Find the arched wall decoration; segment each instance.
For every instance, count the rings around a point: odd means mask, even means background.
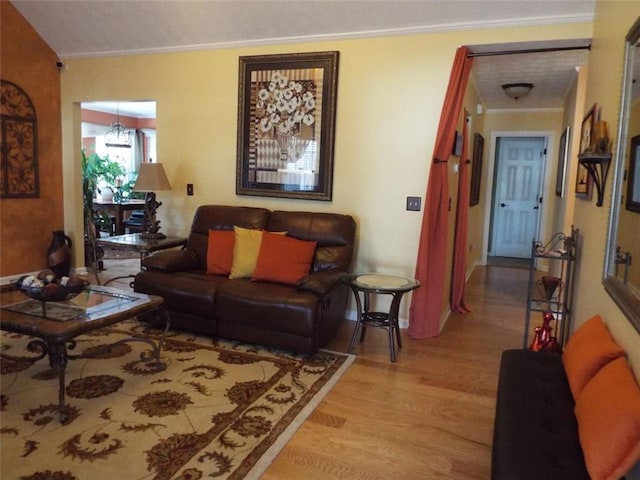
[[[35,108],[30,98],[18,85],[6,80],[0,80],[0,198],[30,198],[39,197],[38,147],[37,136],[37,118]]]

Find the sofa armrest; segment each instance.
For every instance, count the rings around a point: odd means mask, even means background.
[[[199,261],[197,256],[195,253],[188,250],[164,250],[144,258],[141,263],[143,268],[171,272],[195,270],[199,268]]]
[[[297,282],[296,287],[298,290],[309,291],[321,295],[326,295],[337,286],[341,284],[341,279],[345,274],[345,272],[337,270],[330,270],[327,271],[312,273],[304,277]]]

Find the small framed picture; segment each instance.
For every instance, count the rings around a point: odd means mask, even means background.
[[[570,128],[568,125],[561,136],[560,140],[557,170],[555,195],[559,197],[564,197],[564,188],[567,164],[567,157],[569,149],[570,137]]]
[[[597,119],[598,106],[595,102],[592,107],[587,112],[582,121],[580,137],[580,154],[584,154],[593,152],[593,135],[595,123]],[[586,167],[578,162],[575,192],[577,196],[585,197],[591,200],[592,192],[592,180]]]
[[[575,194],[578,196],[584,197],[591,200],[592,190],[592,181],[590,176],[589,176],[587,168],[582,165],[583,164],[578,164],[575,190]]]
[[[593,142],[593,133],[596,120],[597,112],[597,103],[594,103],[587,113],[583,119],[581,127],[580,146],[580,154],[588,153],[592,153],[594,147]]]
[[[484,139],[482,135],[477,132],[474,136],[474,140],[473,155],[471,176],[470,199],[470,206],[478,205],[479,201],[483,159]]]

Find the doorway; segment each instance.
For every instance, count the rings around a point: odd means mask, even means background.
[[[537,237],[540,222],[541,184],[546,150],[547,138],[526,136],[520,137],[496,137],[496,143],[494,191],[491,215],[490,255],[496,257],[504,257],[526,259],[531,257],[532,240]]]

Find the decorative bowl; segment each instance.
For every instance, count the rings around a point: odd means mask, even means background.
[[[64,285],[52,282],[43,285],[41,284],[25,284],[19,281],[16,284],[17,288],[23,293],[29,297],[43,302],[54,301],[62,301],[71,299],[80,294],[90,283],[86,281],[76,279],[72,285]]]

